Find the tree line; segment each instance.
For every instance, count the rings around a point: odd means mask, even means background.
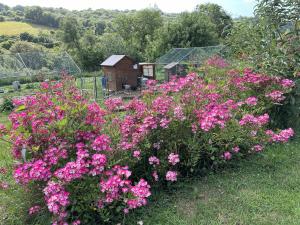
[[[10,8],[0,4],[0,16],[12,19],[18,17],[19,20],[56,28],[46,39],[47,34],[44,33],[42,38],[25,33],[21,34],[18,41],[5,46],[8,50],[15,45],[27,45],[35,45],[39,44],[46,48],[51,48],[57,50],[67,50],[84,70],[91,71],[98,70],[100,66],[101,61],[112,54],[127,54],[139,61],[153,61],[170,49],[174,47],[198,47],[216,45],[223,43],[233,24],[233,19],[220,5],[208,3],[199,5],[191,12],[185,12],[178,14],[167,14],[155,7],[137,11],[133,10],[129,11],[107,10],[100,9],[96,10],[71,11],[64,9],[59,9],[35,7],[26,7],[18,6]]]

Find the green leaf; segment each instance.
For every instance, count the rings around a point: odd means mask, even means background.
[[[68,122],[68,120],[69,119],[65,118],[61,120],[56,123],[59,129],[60,127],[60,129],[66,126]]]
[[[20,105],[15,111],[17,112],[22,111],[26,109],[25,105]]]

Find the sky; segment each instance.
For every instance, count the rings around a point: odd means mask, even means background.
[[[11,6],[21,5],[26,6],[31,6],[36,5],[44,7],[59,7],[66,8],[72,10],[78,10],[91,8],[94,9],[104,8],[105,9],[117,9],[121,10],[130,9],[141,9],[152,6],[157,5],[162,11],[170,13],[176,13],[186,11],[192,11],[197,4],[207,3],[209,2],[218,4],[222,6],[230,15],[234,17],[243,16],[253,16],[253,8],[255,4],[255,0],[0,0],[0,3]]]

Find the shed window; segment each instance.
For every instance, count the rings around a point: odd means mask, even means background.
[[[153,77],[153,66],[151,65],[146,65],[144,66],[143,67],[143,75],[149,77]]]

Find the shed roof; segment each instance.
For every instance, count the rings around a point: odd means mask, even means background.
[[[148,62],[150,63],[146,62],[142,62],[138,64],[141,65],[155,65],[155,63],[152,63]]]
[[[128,57],[125,55],[111,55],[111,56],[107,58],[104,62],[102,62],[101,66],[109,66],[113,67],[114,66],[121,60],[125,57]]]
[[[177,62],[172,62],[163,67],[165,69],[170,69],[177,65],[179,63]]]

